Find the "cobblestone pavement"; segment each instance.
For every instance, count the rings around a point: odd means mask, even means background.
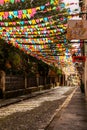
[[[45,130],[87,130],[87,102],[85,100],[85,96],[82,92],[81,94],[79,87],[74,94],[70,102],[66,108],[62,111],[60,118],[59,119],[59,115],[58,112],[52,121],[49,125]]]
[[[0,130],[39,130],[45,127],[56,110],[64,101],[67,97],[75,88],[76,87],[58,87],[47,93],[45,93],[36,97],[31,98],[33,99],[28,99],[12,105],[10,105],[6,107],[0,108]]]

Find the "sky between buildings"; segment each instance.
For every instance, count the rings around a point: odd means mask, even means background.
[[[76,14],[74,13],[79,13],[80,12],[79,1],[80,0],[64,0],[62,1],[66,4],[66,8],[70,8],[72,14],[73,13]],[[77,18],[77,16],[72,19],[79,19],[79,15]],[[77,11],[74,10],[77,9]]]

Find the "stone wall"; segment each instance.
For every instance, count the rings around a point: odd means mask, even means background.
[[[51,87],[55,87],[57,82],[59,81],[56,80],[55,79],[57,79],[57,77],[40,77],[42,76],[37,77],[33,76],[35,77],[28,77],[18,76],[8,75],[8,76],[3,72],[2,74],[1,72],[0,78],[1,76],[0,81],[0,86],[1,92],[0,97],[3,98],[1,97],[5,98],[16,97],[20,95],[27,94],[32,92],[39,91],[43,89],[50,89]],[[52,80],[52,78],[53,80],[54,78],[54,84]],[[56,81],[56,84],[55,82]]]

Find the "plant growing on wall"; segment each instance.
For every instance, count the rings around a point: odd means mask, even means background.
[[[2,40],[1,39],[0,50],[0,69],[5,71],[8,74],[25,74],[25,73],[30,76],[32,75],[36,75],[36,73],[40,72],[38,73],[42,76],[46,76],[48,73],[49,69],[48,65],[40,60],[36,59],[36,58],[26,54],[22,51],[14,47],[13,46],[6,43]]]
[[[38,71],[41,76],[47,76],[48,75],[49,67],[48,65],[40,60],[39,62],[38,60]]]

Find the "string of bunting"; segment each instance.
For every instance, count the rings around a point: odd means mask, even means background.
[[[22,2],[27,2],[27,0],[0,0],[0,5],[3,5],[7,3],[13,3],[11,4]],[[65,7],[66,5],[66,7],[72,5],[76,5],[78,4],[74,2],[70,3],[68,1],[65,5],[65,3],[61,3],[61,7]],[[56,3],[54,2],[58,3],[59,0],[54,1],[56,0],[50,0],[50,3]],[[33,1],[34,0],[29,1],[32,3]]]
[[[46,48],[47,49],[47,46],[49,45],[43,45],[37,46],[37,44],[34,44],[34,47],[33,44],[32,44],[28,46],[28,48],[32,49],[33,52],[35,50],[36,52],[36,49],[41,49],[38,51],[42,52],[41,51],[42,48]],[[16,39],[11,39],[10,40],[13,44],[14,42],[17,48],[19,43]],[[57,49],[61,51],[66,50],[63,48],[59,48],[61,49]],[[23,46],[25,44],[20,44],[20,46]],[[7,38],[5,39],[9,41],[9,39]],[[27,47],[26,44],[24,47]],[[55,50],[53,51],[55,52]],[[58,47],[59,47],[59,46],[58,45]],[[56,53],[54,53],[54,54],[55,54]],[[46,50],[45,50],[45,51],[46,51]]]
[[[37,54],[36,50],[35,52],[32,52],[32,49],[27,48],[26,44],[24,47],[21,43],[21,47],[20,44],[17,44],[12,42],[12,43],[8,41],[9,44],[11,44],[17,48],[18,48],[26,53],[31,55],[35,57],[40,60],[40,59],[44,62],[48,64],[48,62],[50,66],[51,65],[54,63],[58,64],[58,62],[54,57],[53,59],[49,58],[48,59],[49,56],[47,54],[47,58],[46,56],[45,58],[46,55],[41,54],[43,53]],[[6,40],[7,40],[7,39],[6,38]],[[32,45],[32,47],[33,47],[33,46]]]
[[[12,3],[12,4],[20,2],[27,2],[27,0],[0,0],[0,5],[2,5],[8,3]],[[50,0],[51,5],[52,4],[58,2],[60,0]],[[32,3],[33,1],[34,0],[29,1]]]
[[[16,44],[14,42],[11,43],[14,45],[14,46],[19,48],[19,47],[27,51],[28,50],[28,52],[27,53],[35,52],[37,54],[37,57],[39,54],[44,55],[45,57],[48,56],[48,53],[46,53],[46,50],[45,53],[42,54],[42,51],[41,50],[37,50],[41,48],[37,48],[33,46],[30,46],[27,48],[27,46],[23,46],[22,44],[20,47],[19,44]],[[67,57],[68,58],[69,55],[65,55],[65,57]],[[53,54],[54,57],[56,56]],[[64,57],[61,57],[60,59]],[[38,54],[37,53],[38,52]],[[46,54],[47,54],[47,55]]]
[[[49,5],[53,5],[55,3],[48,3],[46,4],[43,6],[43,5],[39,7],[28,9],[20,10],[16,11],[18,10],[14,11],[2,12],[0,12],[0,20],[3,21],[1,20],[12,19],[10,20],[17,18],[15,19],[19,18],[17,19],[23,19],[28,18],[29,19],[35,16],[35,14],[39,13],[42,12],[40,13],[45,13],[49,11],[57,10],[61,10],[60,9],[59,7],[63,4],[60,4],[60,6],[57,6],[57,3],[56,6],[50,7],[49,6]],[[68,14],[68,12],[63,14],[62,15]]]
[[[16,11],[18,10],[15,11],[14,9],[14,11],[0,12],[0,20],[5,20],[3,19],[7,20],[5,19],[11,19],[11,20],[16,18],[21,19],[28,18],[29,19],[35,16],[35,15],[39,10],[39,14],[41,12],[42,13],[46,13],[48,11],[56,10],[56,6],[58,5],[57,1],[56,4],[55,3],[56,0],[50,0],[53,2],[49,2],[44,5],[42,5],[38,7],[29,9],[20,10]],[[50,7],[48,6],[50,5],[56,5],[52,7]],[[57,9],[59,8],[58,6]]]
[[[59,61],[61,64],[62,62],[66,61],[67,57],[69,60],[67,61],[70,61],[69,49],[63,45],[66,43],[66,38],[65,33],[67,26],[66,21],[70,18],[74,16],[68,13],[71,11],[67,9],[64,13],[63,10],[65,8],[65,4],[63,3],[62,2],[59,6],[58,4],[58,0],[51,0],[50,3],[46,3],[46,4],[35,8],[20,10],[12,11],[0,12],[0,21],[3,21],[1,22],[0,23],[1,27],[0,28],[0,32],[1,38],[2,38],[8,42],[8,44],[11,44],[17,48],[21,49],[22,50],[26,53],[31,55],[39,59],[41,59],[45,62],[51,62],[48,64],[53,64],[54,61],[57,65]],[[43,14],[44,13],[51,12],[53,11],[59,11],[59,13],[55,16],[53,17],[52,15],[47,17],[29,20],[27,20],[25,19],[30,19],[34,17],[37,13],[39,16],[39,13]],[[65,42],[58,43],[60,41],[57,40],[61,39],[62,36],[63,42],[65,39]],[[22,21],[16,21],[17,19],[21,20]],[[59,22],[62,21],[62,22],[60,25]],[[13,21],[9,21],[9,18],[10,20],[14,20]],[[23,38],[25,36],[28,38]],[[56,24],[58,21],[58,25]],[[51,37],[49,36],[53,36],[53,38]],[[22,19],[23,19],[25,20],[23,21]],[[40,38],[41,35],[42,38]],[[43,37],[44,35],[45,37],[45,38]],[[58,46],[57,43],[59,44]],[[74,15],[76,15],[75,13]],[[8,21],[6,21],[7,19]],[[51,19],[51,23],[50,21]],[[19,39],[18,37],[19,35]],[[57,39],[56,37],[57,35]],[[20,26],[21,25],[23,26]],[[39,36],[39,39],[38,37]],[[64,47],[66,48],[63,48]]]
[[[24,2],[26,0],[0,0],[0,5],[2,5],[8,3],[13,3],[11,4],[19,2]]]
[[[57,22],[60,22],[60,20],[63,25],[63,21],[64,22],[68,20],[68,17],[65,17],[61,16],[63,17],[58,17],[58,14],[54,15],[52,17],[52,15],[47,17],[35,19],[22,21],[19,21],[7,22],[2,21],[4,22],[0,22],[0,26],[13,26],[11,27],[15,26],[19,26],[18,25],[20,26],[23,25],[21,26],[26,25],[31,25],[35,26],[39,24],[46,25],[49,23],[52,23],[51,20],[52,19],[56,18],[56,21],[54,19],[54,23]]]

